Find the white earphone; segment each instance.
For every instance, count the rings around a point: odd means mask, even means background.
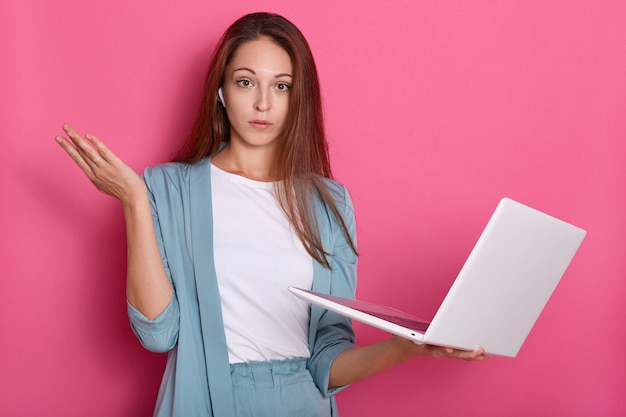
[[[225,107],[225,102],[222,90],[222,88],[220,87],[217,92],[219,100],[224,107]]]

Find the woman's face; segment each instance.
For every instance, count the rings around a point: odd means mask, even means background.
[[[258,40],[247,42],[239,46],[225,70],[223,91],[224,103],[230,124],[231,144],[242,145],[251,148],[274,148],[275,140],[283,130],[289,107],[290,91],[293,82],[292,63],[286,51],[267,38],[262,38]]]

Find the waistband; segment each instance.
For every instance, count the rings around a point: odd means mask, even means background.
[[[294,359],[236,363],[230,365],[231,375],[233,386],[237,387],[266,388],[312,381],[312,378],[306,366],[308,358],[292,358]]]

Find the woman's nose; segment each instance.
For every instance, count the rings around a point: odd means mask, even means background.
[[[271,99],[270,97],[270,93],[263,90],[264,89],[259,89],[259,90],[255,104],[255,108],[259,111],[263,112],[269,110],[270,108],[270,103]]]

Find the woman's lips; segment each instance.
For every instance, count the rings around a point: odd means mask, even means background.
[[[260,130],[266,129],[272,126],[272,123],[269,122],[265,120],[254,120],[249,122],[251,126],[257,129],[262,129]]]

